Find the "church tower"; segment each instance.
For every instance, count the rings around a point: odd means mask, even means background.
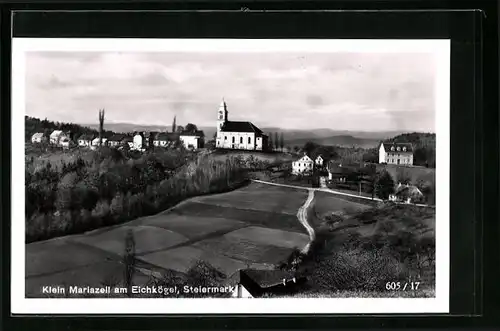
[[[221,132],[220,131],[223,125],[228,119],[228,113],[227,106],[225,102],[224,97],[219,107],[217,121],[217,132]]]

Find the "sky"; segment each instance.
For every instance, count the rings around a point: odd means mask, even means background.
[[[435,132],[435,98],[436,60],[431,53],[279,53],[137,52],[36,52],[26,53],[26,115],[55,121],[79,123],[98,123],[98,109],[105,108],[107,122],[170,126],[175,115],[178,125],[193,123],[199,126],[215,126],[218,108],[223,97],[229,109],[229,120],[249,120],[259,127],[274,127],[309,130],[321,128],[363,131],[412,131]]]

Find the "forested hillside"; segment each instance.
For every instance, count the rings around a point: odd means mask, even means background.
[[[425,166],[435,168],[436,162],[436,135],[433,133],[419,133],[415,132],[413,133],[408,133],[402,134],[386,140],[385,142],[408,143],[412,143],[414,150],[414,165]]]
[[[86,127],[76,124],[70,123],[56,122],[50,121],[46,119],[42,120],[33,117],[25,116],[25,141],[30,141],[33,134],[39,132],[46,132],[49,136],[51,132],[55,130],[71,131],[74,140],[77,140],[80,135],[85,134],[98,134],[97,130]],[[104,130],[104,134],[112,134],[112,131]]]

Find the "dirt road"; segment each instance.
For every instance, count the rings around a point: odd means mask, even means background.
[[[306,229],[308,233],[310,238],[310,242],[302,249],[302,253],[306,254],[308,251],[312,242],[313,242],[315,238],[315,234],[314,230],[310,225],[307,220],[308,212],[307,212],[310,205],[314,198],[314,190],[310,189],[309,192],[308,198],[306,200],[303,206],[300,207],[297,214],[297,217],[299,221]]]

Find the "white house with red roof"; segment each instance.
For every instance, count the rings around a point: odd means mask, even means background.
[[[218,110],[216,143],[216,148],[244,150],[266,150],[268,143],[268,137],[257,127],[253,123],[245,121],[228,121],[228,112],[226,103],[223,99]]]
[[[413,146],[409,143],[401,143],[390,142],[386,143],[381,143],[379,147],[379,163],[393,164],[398,165],[413,165]]]

